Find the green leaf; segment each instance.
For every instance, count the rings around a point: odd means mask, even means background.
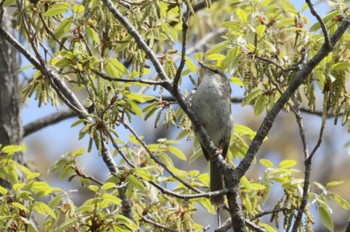
[[[25,206],[20,203],[16,202],[13,202],[11,205],[16,208],[17,208],[26,212],[30,212],[29,211]]]
[[[227,40],[224,41],[219,43],[212,46],[205,54],[205,56],[208,56],[212,54],[216,54],[219,53],[224,49],[228,47],[228,44],[229,46],[231,42]]]
[[[56,2],[55,4],[51,5],[51,7],[42,15],[49,17],[59,15],[65,12],[69,9],[70,5],[70,4],[63,2]]]
[[[344,183],[344,181],[331,181],[333,182],[329,182],[325,185],[328,187],[333,186],[340,185]]]
[[[130,99],[134,100],[140,103],[142,103],[153,100],[154,99],[156,98],[153,96],[146,95],[144,94],[140,94],[132,92],[129,92],[125,94],[126,97]]]
[[[41,175],[39,174],[41,173],[36,172],[34,173],[32,173],[27,175],[27,179],[33,179]]]
[[[349,69],[350,65],[350,63],[348,62],[340,62],[338,63],[337,63],[333,65],[332,65],[331,69],[335,71],[339,71],[339,70],[341,71]]]
[[[13,155],[14,153],[23,151],[25,150],[25,146],[17,145],[8,145],[4,147],[1,150],[1,152],[5,153],[9,155]]]
[[[100,44],[101,42],[101,41],[98,34],[93,28],[89,27],[85,27],[85,30],[88,36],[92,38],[92,39],[95,43]]]
[[[259,96],[261,96],[261,94],[262,90],[258,87],[257,87],[251,91],[244,99],[242,103],[242,106],[248,105],[249,104]]]
[[[120,206],[121,206],[121,204],[122,200],[119,198],[110,194],[106,193],[105,192],[102,196],[104,200],[108,200],[107,201],[117,205]]]
[[[60,39],[68,33],[70,29],[72,24],[71,19],[72,18],[67,18],[65,19],[61,22],[59,27],[54,31],[55,37],[58,39]]]
[[[198,72],[197,71],[197,67],[190,58],[186,56],[185,58],[186,62],[186,65],[189,70],[194,73]]]
[[[290,168],[296,165],[297,162],[294,160],[285,160],[281,161],[278,167],[280,168],[284,168],[285,169]]]
[[[82,155],[87,152],[85,148],[80,148],[82,149],[79,149],[73,152],[72,155],[74,158],[78,156]]]
[[[8,7],[14,4],[16,0],[6,0],[2,3],[2,7]]]
[[[257,190],[264,190],[267,188],[265,186],[257,183],[251,183],[250,186],[252,189]]]
[[[339,195],[335,193],[331,192],[329,192],[329,196],[343,208],[348,211],[350,211],[350,205],[348,201]]]
[[[107,190],[115,187],[117,185],[115,183],[107,182],[105,183],[101,186],[102,191],[103,190]]]
[[[319,217],[322,223],[329,231],[334,232],[334,226],[333,221],[330,215],[331,214],[328,210],[327,208],[322,205],[319,205],[318,210]]]
[[[200,198],[202,199],[198,200],[198,203],[204,207],[206,209],[207,209],[208,212],[212,214],[216,214],[216,211],[214,207],[211,203],[209,199],[205,198]]]
[[[273,163],[269,160],[265,159],[260,159],[259,161],[261,165],[266,166],[264,167],[272,168],[273,167]]]
[[[8,192],[9,191],[5,188],[1,186],[0,187],[0,194],[3,196],[7,194]]]
[[[137,230],[139,229],[137,225],[132,221],[128,218],[120,214],[118,214],[117,216],[116,214],[115,220],[121,223],[122,223],[131,230]]]
[[[238,18],[239,18],[241,22],[246,22],[247,20],[247,14],[242,9],[238,8],[236,11],[236,14]]]
[[[278,231],[271,226],[267,224],[263,223],[259,225],[261,225],[262,228],[263,226],[264,230],[265,228],[267,232],[276,232]]]
[[[95,185],[89,185],[88,188],[89,189],[94,192],[97,192],[99,189],[99,187]]]
[[[201,61],[203,59],[204,55],[202,52],[197,52],[199,53],[195,53],[193,56],[196,60]]]
[[[258,25],[256,28],[256,32],[258,37],[261,38],[264,34],[266,29],[266,25]]]
[[[38,201],[34,203],[33,210],[34,210],[39,213],[45,216],[48,215],[49,215],[53,218],[56,219],[56,216],[54,212],[49,206],[42,202],[38,202]]]
[[[134,187],[142,191],[144,191],[144,186],[143,184],[139,179],[132,175],[128,175],[127,180],[129,183],[130,181],[130,185],[128,186],[133,187]]]
[[[234,77],[230,78],[230,80],[232,83],[241,87],[245,86],[244,85],[243,81],[239,78],[237,77]]]
[[[175,147],[171,146],[169,146],[168,149],[168,151],[178,158],[182,160],[186,161],[187,159],[186,155],[179,149]]]

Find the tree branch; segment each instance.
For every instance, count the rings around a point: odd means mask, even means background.
[[[23,137],[25,137],[31,134],[40,130],[45,127],[59,122],[63,120],[77,116],[77,115],[74,111],[68,110],[64,110],[66,111],[57,112],[39,119],[33,122],[26,124],[23,128],[24,132]]]
[[[93,74],[94,73],[104,79],[110,81],[124,82],[126,83],[133,82],[146,84],[151,85],[160,85],[162,86],[166,83],[163,81],[145,80],[141,79],[132,79],[118,78],[112,77],[101,72],[96,70],[93,70]]]
[[[293,79],[284,93],[278,100],[271,110],[264,119],[245,156],[236,169],[239,177],[242,177],[246,172],[250,166],[264,139],[267,135],[272,126],[274,121],[281,110],[285,104],[311,72],[319,63],[322,60],[332,51],[335,45],[340,38],[344,33],[350,24],[349,19],[344,19],[343,21],[331,38],[330,41],[331,46],[328,44],[324,43],[321,48],[315,56],[305,64],[305,66],[297,72],[294,79]]]
[[[85,116],[89,114],[86,110],[76,97],[67,86],[58,76],[57,72],[47,67],[42,65],[40,61],[35,57],[30,54],[18,41],[1,26],[0,27],[0,35],[11,44],[33,64],[37,69],[41,71],[42,74],[47,76],[51,82],[51,86],[54,88],[57,93],[61,98],[67,105],[69,107],[76,112],[81,116]]]
[[[185,15],[182,20],[183,21],[182,26],[182,44],[181,59],[180,64],[175,75],[174,80],[172,84],[175,89],[175,91],[177,91],[180,78],[181,78],[181,74],[186,62],[186,48],[187,36],[188,24],[189,10],[186,11]]]
[[[329,37],[329,35],[324,22],[320,16],[315,9],[313,5],[310,0],[306,0],[306,2],[309,7],[312,14],[313,15],[315,16],[317,20],[320,24],[323,34],[325,41],[325,45],[330,47],[333,46],[331,43],[332,42]]]

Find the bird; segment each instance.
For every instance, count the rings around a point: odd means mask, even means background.
[[[225,74],[216,68],[206,65],[199,61],[199,86],[193,95],[191,107],[201,123],[205,128],[208,135],[216,147],[222,151],[221,155],[225,158],[229,149],[230,141],[233,125],[233,121],[231,113],[231,90],[230,83]],[[211,161],[208,153],[204,148],[203,144],[201,144],[202,151],[206,159],[210,164],[210,191],[215,191],[222,190],[224,186],[222,173],[218,165],[213,161]],[[220,206],[224,204],[224,195],[214,196],[210,198],[212,204],[216,206]]]

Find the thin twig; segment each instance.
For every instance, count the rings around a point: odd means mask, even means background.
[[[123,82],[127,83],[131,82],[147,84],[152,85],[164,85],[165,82],[163,81],[146,80],[142,79],[132,79],[118,78],[112,77],[99,71],[95,70],[92,71],[92,72],[104,79],[110,81]]]
[[[255,215],[254,217],[250,218],[251,221],[255,220],[266,215],[273,214],[279,212],[289,210],[286,208],[278,208],[280,209],[275,209],[262,212]]]
[[[335,45],[331,44],[332,41],[330,40],[328,32],[325,24],[323,20],[317,12],[314,7],[310,0],[306,0],[306,2],[309,7],[312,14],[313,15],[315,16],[317,20],[320,24],[323,34],[325,40],[325,44],[330,47],[334,46]]]
[[[323,113],[322,121],[318,138],[317,142],[310,154],[306,153],[305,154],[304,167],[305,165],[304,177],[304,181],[303,192],[301,201],[297,214],[295,218],[294,223],[292,230],[292,232],[297,232],[301,222],[307,202],[308,198],[310,182],[311,171],[312,159],[316,152],[320,146],[321,145],[325,127],[326,125],[327,112],[326,110],[328,106],[328,103],[326,102],[327,97],[325,95],[325,100],[324,107],[325,109]]]
[[[309,153],[308,144],[306,140],[305,131],[303,120],[303,118],[301,114],[300,109],[299,103],[296,98],[295,96],[293,97],[294,103],[294,111],[293,111],[295,115],[299,130],[299,132],[302,142],[303,148],[304,158],[305,160],[308,156],[309,158]]]
[[[187,38],[188,24],[189,10],[187,10],[187,12],[183,18],[182,21],[182,44],[181,59],[180,64],[175,75],[173,82],[173,89],[174,87],[176,92],[177,91],[179,82],[181,77],[181,74],[186,62],[186,46]]]
[[[168,227],[166,227],[166,226],[159,223],[153,221],[144,216],[142,216],[142,221],[144,221],[158,228],[160,228],[166,231],[177,232],[179,231]]]

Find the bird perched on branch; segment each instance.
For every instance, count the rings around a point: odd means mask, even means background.
[[[192,108],[201,123],[207,131],[208,135],[215,145],[218,148],[222,150],[222,156],[225,158],[227,154],[230,142],[231,132],[232,134],[233,121],[231,115],[231,90],[228,78],[221,72],[215,68],[208,67],[200,62],[200,70],[199,85],[192,99]],[[223,177],[220,169],[215,162],[211,161],[208,152],[204,149],[203,144],[201,144],[203,153],[207,161],[210,161],[210,191],[217,191],[223,189]],[[216,206],[222,205],[224,202],[224,195],[216,196],[211,198],[211,202]]]

